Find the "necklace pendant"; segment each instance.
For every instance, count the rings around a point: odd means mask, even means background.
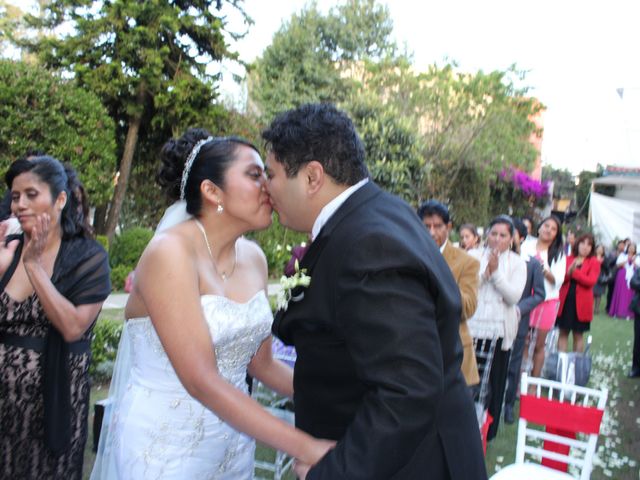
[[[221,277],[223,281],[223,282],[227,282],[227,276],[225,272],[223,272],[221,273]]]

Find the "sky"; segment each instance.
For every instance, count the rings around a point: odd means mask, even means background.
[[[421,70],[434,63],[441,65],[448,59],[454,60],[466,72],[503,70],[515,63],[518,68],[528,72],[524,85],[545,105],[542,162],[561,169],[566,168],[576,174],[583,170],[595,170],[597,164],[640,167],[640,8],[639,0],[540,0],[536,2],[523,2],[519,0],[377,0],[388,6],[393,21],[396,41],[412,52],[416,69]],[[249,62],[255,59],[271,41],[272,36],[293,13],[301,10],[307,2],[303,0],[245,0],[244,8],[255,22],[246,37],[235,45],[242,59]],[[222,89],[229,96],[242,97],[227,73]],[[323,12],[339,1],[327,0],[317,3]]]
[[[528,72],[523,85],[547,107],[543,117],[542,163],[561,169],[567,168],[575,174],[583,170],[595,170],[597,164],[640,167],[640,0],[541,0],[525,2],[518,0],[377,0],[388,7],[394,23],[395,41],[413,54],[415,69],[423,70],[433,63],[443,65],[447,59],[457,61],[460,69],[467,72],[503,70],[513,64]],[[244,61],[251,62],[261,54],[281,25],[307,4],[307,0],[244,0],[243,7],[254,21],[245,38],[232,45]],[[221,94],[236,104],[242,103],[247,94],[232,80],[233,74],[245,75],[241,66],[227,63],[222,66]],[[322,0],[317,2],[320,10],[325,12],[342,0]],[[232,29],[243,30],[243,26],[231,9],[228,13]],[[32,0],[10,1],[15,4],[33,4]]]

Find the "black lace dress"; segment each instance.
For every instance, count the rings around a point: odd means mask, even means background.
[[[23,301],[15,301],[3,289],[0,293],[0,479],[81,479],[85,444],[87,437],[87,427],[90,387],[88,373],[90,353],[85,349],[81,354],[70,348],[64,359],[70,401],[69,418],[70,438],[61,451],[54,453],[45,439],[45,420],[44,383],[47,367],[43,350],[19,347],[21,338],[34,343],[43,342],[52,327],[46,317],[35,293]],[[108,259],[105,251],[95,241],[82,238],[76,238],[62,242],[54,267],[52,280],[57,289],[75,305],[95,303],[105,300],[110,290]],[[92,327],[83,335],[84,345],[90,339]]]

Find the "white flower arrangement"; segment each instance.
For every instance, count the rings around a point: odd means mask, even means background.
[[[311,282],[311,277],[306,274],[306,269],[300,270],[298,259],[295,262],[295,273],[292,277],[282,276],[280,280],[281,289],[278,293],[277,298],[277,308],[286,311],[288,307],[289,302],[292,298],[292,290],[298,287],[308,287]]]

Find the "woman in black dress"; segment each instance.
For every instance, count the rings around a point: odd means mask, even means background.
[[[73,170],[47,155],[18,160],[11,165],[5,178],[11,193],[11,212],[18,218],[24,234],[7,235],[7,224],[0,225],[0,478],[78,479],[82,477],[83,453],[87,435],[87,420],[90,385],[88,375],[90,356],[89,344],[92,328],[103,303],[110,291],[108,257],[103,248],[93,239],[84,215],[86,198]]]
[[[597,281],[600,271],[600,263],[594,255],[594,237],[590,234],[584,234],[575,240],[574,249],[567,259],[567,271],[560,292],[560,306],[556,324],[559,328],[558,350],[563,352],[567,351],[569,333],[571,332],[573,337],[573,351],[580,352],[584,350],[583,332],[588,331],[593,317],[593,309],[594,299],[593,288]]]

